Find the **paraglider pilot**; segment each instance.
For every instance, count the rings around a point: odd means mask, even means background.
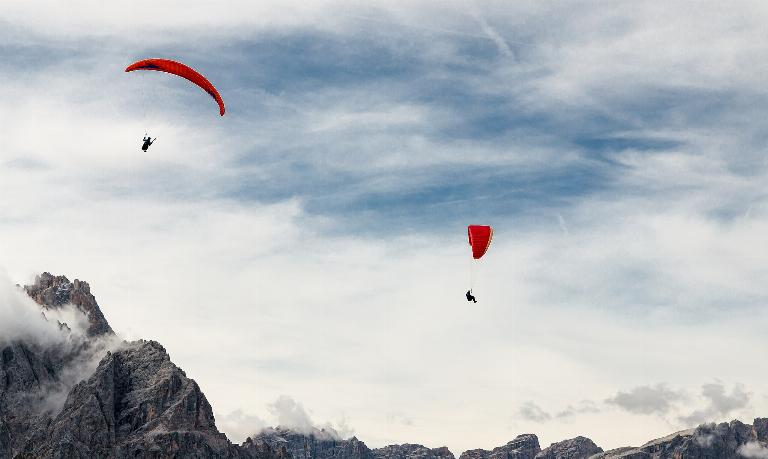
[[[144,139],[143,137],[143,142],[144,142],[141,148],[142,150],[146,152],[147,151],[149,147],[156,139],[151,139],[149,136],[145,135]]]
[[[471,293],[471,289],[466,292],[466,295],[467,301],[471,301],[475,303],[477,303],[476,299],[475,298]]]

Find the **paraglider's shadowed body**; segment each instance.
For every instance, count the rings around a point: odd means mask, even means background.
[[[143,139],[143,144],[141,148],[142,150],[146,152],[151,145],[155,142],[157,138],[153,139],[152,140],[149,136],[145,136]]]
[[[467,301],[471,301],[475,303],[477,303],[476,298],[472,295],[471,290],[470,290],[466,292],[466,295]]]

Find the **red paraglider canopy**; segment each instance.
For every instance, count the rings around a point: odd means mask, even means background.
[[[222,99],[219,93],[213,85],[202,75],[187,65],[172,60],[153,58],[138,61],[128,66],[124,72],[130,72],[136,70],[150,70],[159,71],[176,75],[188,80],[200,87],[204,90],[215,100],[219,107],[221,117],[225,112],[225,107]]]
[[[493,230],[490,226],[480,225],[468,225],[468,231],[469,243],[472,248],[473,258],[476,259],[480,259],[486,252],[491,242],[493,235]]]

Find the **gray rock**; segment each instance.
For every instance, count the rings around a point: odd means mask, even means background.
[[[696,428],[674,433],[668,436],[651,441],[638,448],[623,448],[592,456],[592,459],[639,459],[643,458],[654,459],[674,458],[697,459],[739,459],[744,457],[740,454],[740,449],[748,443],[755,443],[762,446],[768,446],[766,435],[767,420],[758,418],[754,422],[754,426],[750,426],[736,420],[729,423],[713,424],[703,424]]]
[[[75,386],[70,393],[62,410],[52,421],[41,426],[26,445],[25,452],[35,457],[191,457],[239,457],[239,451],[216,428],[212,410],[197,384],[172,363],[164,348],[154,341],[138,341],[106,356],[91,377]]]
[[[286,428],[279,427],[272,429],[267,429],[255,435],[253,439],[249,438],[244,445],[247,449],[249,443],[260,442],[268,444],[275,451],[282,451],[293,459],[373,459],[372,452],[365,444],[354,437],[346,440],[340,438],[335,431],[315,429],[307,433],[302,433]]]
[[[590,456],[590,459],[597,459],[625,457],[624,454],[634,454],[638,449],[634,447],[620,447],[607,451],[595,454],[592,456]],[[641,454],[646,454],[645,452]]]
[[[128,343],[105,355],[99,343],[114,340],[114,335],[86,282],[44,273],[26,291],[45,311],[71,304],[87,315],[89,323],[85,336],[75,336],[65,323],[59,329],[67,338],[67,347],[62,349],[31,342],[13,342],[0,348],[0,459],[53,458],[208,458],[241,459],[456,459],[446,447],[432,449],[416,444],[392,445],[372,451],[358,438],[342,439],[335,431],[315,429],[304,434],[285,428],[267,429],[240,445],[233,445],[216,427],[211,407],[198,385],[173,363],[164,348],[154,340]],[[737,459],[745,445],[768,448],[768,419],[758,417],[751,426],[737,421],[718,424],[706,424],[634,447],[619,448],[604,452],[588,438],[580,437],[556,443],[541,451],[536,435],[521,435],[505,445],[491,450],[476,449],[462,453],[460,459],[660,459]],[[93,367],[82,364],[94,361]]]
[[[755,439],[762,442],[768,442],[768,418],[756,418],[753,423],[753,429],[755,433]]]
[[[540,452],[534,457],[537,459],[585,459],[596,454],[603,452],[602,448],[598,447],[592,440],[582,436],[562,441],[551,445]]]
[[[443,447],[431,449],[421,445],[415,444],[403,444],[401,445],[392,445],[377,449],[372,450],[374,459],[455,459],[454,455],[449,451],[447,447]]]
[[[537,436],[533,434],[524,434],[518,436],[507,444],[489,451],[481,449],[471,450],[465,452],[461,454],[460,459],[532,459],[540,452],[540,448]]]
[[[98,305],[95,298],[90,292],[90,287],[88,283],[77,279],[72,283],[64,276],[55,276],[46,272],[36,277],[35,284],[23,286],[29,296],[46,309],[57,309],[70,302],[87,315],[89,321],[88,336],[92,337],[107,334],[114,334]]]
[[[13,453],[19,451],[27,440],[29,432],[39,423],[46,419],[46,396],[52,388],[56,387],[59,379],[58,374],[62,367],[60,356],[55,353],[45,351],[32,344],[17,342],[0,349],[0,458],[12,457]]]

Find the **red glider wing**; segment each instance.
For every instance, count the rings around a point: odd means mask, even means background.
[[[472,249],[473,257],[475,259],[480,259],[485,254],[491,243],[493,235],[493,230],[490,226],[478,225],[468,225],[468,231],[469,243]]]
[[[134,63],[127,67],[124,71],[129,72],[137,70],[153,70],[173,74],[186,79],[190,81],[204,90],[215,100],[219,107],[221,117],[225,112],[225,108],[223,100],[215,87],[201,74],[187,65],[171,60],[154,58],[141,60]]]

